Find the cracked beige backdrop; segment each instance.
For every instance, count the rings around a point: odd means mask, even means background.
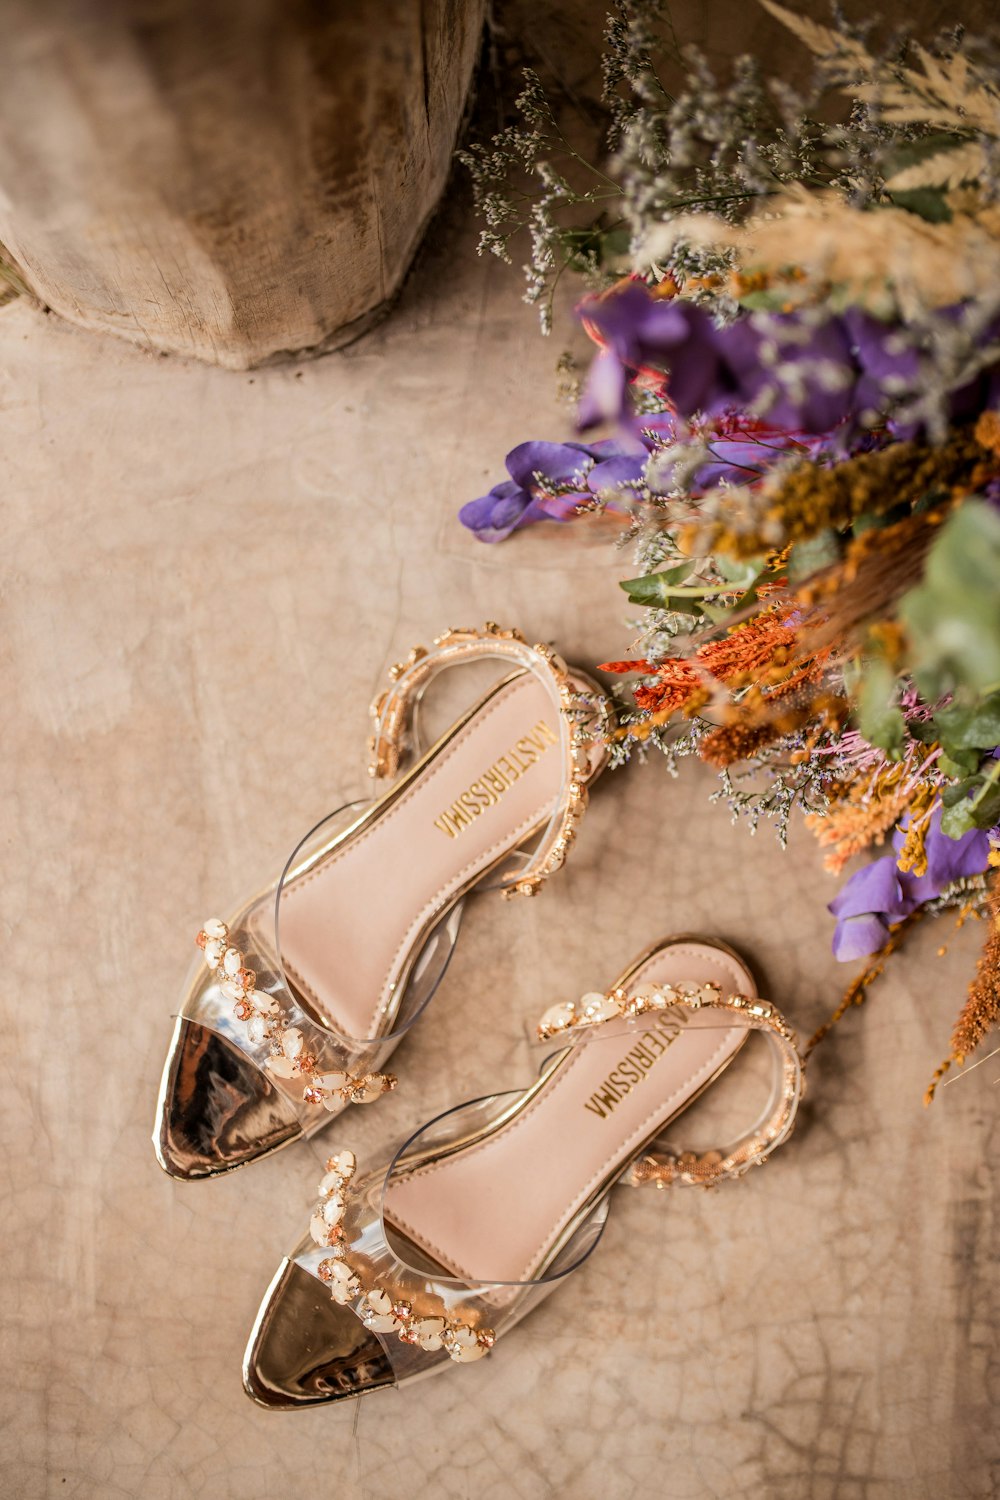
[[[447,1500],[630,1500],[935,1500],[997,1493],[997,1296],[995,1196],[999,1059],[920,1106],[973,966],[980,929],[922,929],[870,999],[815,1056],[803,1127],[765,1170],[716,1193],[619,1193],[605,1239],[587,1266],[482,1364],[355,1404],[288,1416],[256,1410],[240,1390],[240,1355],[259,1298],[285,1247],[298,1236],[326,1147],[351,1142],[361,1154],[453,1101],[528,1081],[538,1063],[524,1026],[545,1004],[606,983],[645,943],[671,930],[714,931],[749,955],[765,991],[806,1035],[831,1011],[850,973],[829,957],[831,880],[801,827],[784,855],[765,827],[753,841],[710,801],[712,775],[689,763],[675,782],[657,761],[605,777],[566,871],[533,903],[474,902],[439,999],[395,1056],[403,1086],[371,1111],[346,1115],[323,1137],[219,1182],[182,1187],[159,1172],[149,1142],[156,1086],[193,931],[278,867],[302,832],[362,781],[367,704],[389,661],[444,626],[495,618],[547,639],[583,665],[626,652],[630,637],[617,578],[629,569],[601,532],[545,530],[488,550],[457,527],[456,508],[501,477],[504,452],[525,437],[569,437],[571,416],[555,395],[559,340],[541,341],[514,274],[474,255],[474,231],[456,215],[440,220],[393,318],[358,346],[314,363],[238,376],[87,337],[16,302],[0,312],[3,501],[4,982],[3,1495],[18,1499]]]

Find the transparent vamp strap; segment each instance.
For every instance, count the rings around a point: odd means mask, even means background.
[[[226,921],[216,917],[206,920],[195,937],[199,951],[188,977],[181,1014],[217,1033],[252,1061],[290,1103],[306,1134],[311,1134],[349,1103],[371,1103],[394,1086],[392,1075],[377,1072],[380,1058],[376,1048],[364,1048],[318,1024],[304,1009],[287,982],[279,956],[275,921],[276,901],[282,879],[271,884]],[[333,837],[353,824],[366,804],[352,803],[331,814],[322,824],[326,837]],[[437,966],[443,972],[448,954],[441,954]]]
[[[521,858],[515,871],[502,875],[498,883],[506,896],[535,896],[545,879],[562,866],[587,803],[587,782],[606,754],[606,737],[610,722],[610,701],[594,684],[585,692],[560,656],[548,644],[529,645],[519,631],[488,622],[484,629],[451,629],[435,639],[432,648],[414,647],[406,660],[390,668],[390,685],[372,704],[373,733],[370,740],[369,774],[377,780],[396,777],[404,759],[412,753],[417,712],[424,689],[441,670],[487,658],[502,659],[533,673],[543,685],[557,710],[564,775],[560,795],[533,851]]]
[[[364,1175],[357,1173],[353,1152],[343,1150],[328,1160],[310,1223],[309,1237],[302,1241],[291,1259],[328,1286],[332,1300],[348,1308],[378,1337],[389,1358],[397,1384],[424,1375],[444,1362],[468,1363],[482,1358],[496,1342],[553,1290],[592,1252],[603,1230],[609,1204],[606,1196],[585,1216],[545,1270],[535,1278],[521,1281],[475,1280],[418,1264],[412,1247],[386,1227],[384,1212],[387,1187],[410,1167],[498,1121],[522,1095],[516,1092],[465,1103],[426,1125],[393,1156],[389,1164]]]
[[[317,856],[354,825],[371,804],[360,801],[344,805],[317,824],[293,851],[280,877],[226,922],[214,917],[205,922],[195,938],[200,953],[188,978],[183,1015],[218,1032],[259,1067],[293,1107],[307,1135],[314,1132],[348,1104],[373,1102],[396,1085],[393,1075],[379,1071],[401,1035],[432,998],[451,958],[465,905],[460,899],[429,932],[408,974],[394,1030],[372,1039],[355,1039],[322,1025],[304,1008],[285,973],[280,954],[280,898],[285,881],[297,866]]]
[[[233,927],[218,918],[208,919],[195,938],[213,980],[202,992],[202,1016],[211,991],[216,991],[216,1029],[235,1041],[277,1085],[285,1085],[294,1101],[310,1106],[323,1106],[327,1112],[338,1112],[347,1104],[370,1103],[396,1087],[395,1075],[378,1073],[364,1064],[363,1055],[308,1017],[290,991],[276,956],[277,944],[268,945],[254,931],[254,906]],[[273,905],[268,898],[259,916],[266,922]],[[270,949],[271,958],[262,957],[266,947]],[[234,1032],[230,1016],[240,1030]],[[264,964],[263,972],[251,966]]]
[[[676,1008],[696,1012],[716,1010],[727,1028],[736,1022],[747,1030],[760,1032],[769,1044],[772,1060],[772,1079],[769,1097],[753,1125],[735,1141],[721,1148],[698,1153],[656,1143],[635,1162],[623,1181],[634,1186],[654,1185],[661,1188],[677,1184],[710,1187],[724,1180],[740,1178],[753,1166],[760,1165],[792,1132],[799,1103],[805,1091],[804,1067],[795,1036],[778,1010],[763,998],[736,994],[724,995],[716,984],[696,985],[643,985],[632,991],[621,989],[585,994],[580,1001],[564,1002],[549,1008],[538,1023],[537,1036],[543,1042],[554,1038],[576,1045],[599,1039],[606,1023],[644,1023],[651,1014]]]

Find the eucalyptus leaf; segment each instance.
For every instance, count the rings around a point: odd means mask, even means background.
[[[968,706],[956,703],[938,711],[934,716],[933,722],[940,740],[946,751],[952,754],[966,750],[982,750],[993,749],[1000,745],[1000,691],[977,703]],[[1000,578],[996,585],[1000,589]]]
[[[943,750],[937,762],[937,767],[944,775],[955,778],[963,778],[974,772],[978,764],[980,757],[977,751],[957,751],[951,755]]]
[[[976,826],[971,802],[966,799],[943,809],[940,824],[941,832],[946,836],[952,839],[958,839],[972,830]]]
[[[932,720],[922,720],[914,719],[907,722],[907,730],[911,737],[921,743],[929,745],[938,743],[938,735]]]
[[[928,223],[950,223],[954,217],[943,190],[933,187],[922,187],[912,189],[895,191],[890,194],[893,204],[920,217]]]
[[[855,536],[859,536],[868,531],[883,529],[891,523],[887,515],[869,512],[854,518],[851,529]]]
[[[898,614],[911,643],[913,675],[922,694],[930,700],[961,689],[975,695],[994,694],[1000,689],[1000,515],[979,499],[969,499],[944,523],[927,556],[923,582],[901,598]]]
[[[975,826],[982,829],[987,829],[992,827],[1000,821],[1000,786],[994,783],[981,796],[973,798]]]
[[[836,532],[831,528],[826,528],[814,536],[794,544],[789,555],[788,570],[789,581],[797,583],[817,572],[838,562],[840,557],[840,543]]]
[[[960,781],[945,788],[942,794],[942,805],[947,809],[959,805],[967,800],[971,792],[982,784],[982,778],[976,775],[966,777]]]
[[[974,828],[985,829],[992,827],[1000,818],[1000,786],[992,782],[983,782],[978,793],[943,808],[941,819],[941,831],[950,838],[957,839]]]
[[[973,590],[995,604],[1000,619],[1000,592],[997,587],[1000,576],[1000,516],[994,508],[980,499],[972,498],[959,507],[942,527],[929,553],[925,570],[925,580],[929,586],[940,592]]]
[[[627,255],[630,249],[631,237],[629,229],[625,227],[616,227],[604,233],[600,241],[602,261]]]
[[[861,677],[857,693],[857,718],[859,731],[869,743],[885,751],[891,760],[901,755],[905,732],[905,721],[896,697],[897,678],[887,662],[877,659],[870,662]]]
[[[863,670],[860,661],[854,658],[848,658],[843,665],[842,671],[845,687],[848,694],[852,699],[856,698],[859,690],[863,674]]]
[[[764,564],[762,559],[751,559],[747,560],[735,558],[720,553],[714,557],[714,563],[722,577],[736,586],[748,589],[758,580]]]
[[[700,619],[706,612],[705,607],[701,600],[683,596],[668,594],[658,607],[674,613],[689,615]]]
[[[671,586],[679,585],[691,570],[690,565],[685,563],[673,568],[631,579],[621,581],[620,586],[626,593],[630,602],[651,607],[667,607],[666,603]]]
[[[772,289],[760,289],[743,293],[737,300],[740,306],[752,311],[779,312],[784,309],[788,301],[788,290]]]

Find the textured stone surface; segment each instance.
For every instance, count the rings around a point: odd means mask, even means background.
[[[529,1080],[537,1063],[524,1026],[552,1001],[603,985],[649,940],[676,929],[718,933],[752,959],[765,990],[807,1035],[833,1007],[850,973],[829,958],[828,877],[801,829],[784,856],[765,830],[753,841],[707,800],[712,778],[692,765],[674,782],[653,762],[604,779],[567,869],[535,903],[475,902],[440,997],[395,1058],[403,1085],[388,1099],[338,1119],[320,1139],[218,1182],[175,1186],[156,1167],[148,1137],[171,1011],[198,923],[270,874],[304,830],[361,783],[367,703],[388,662],[447,623],[512,620],[584,664],[623,653],[630,639],[616,579],[626,569],[600,531],[541,531],[488,551],[458,529],[455,508],[500,476],[504,451],[519,439],[568,433],[552,374],[559,343],[540,341],[511,272],[474,258],[470,235],[442,222],[392,321],[343,355],[248,376],[142,355],[13,305],[0,312],[3,528],[5,817],[6,1035],[0,1108],[4,1126],[4,1494],[34,1497],[398,1500],[669,1497],[673,1500],[917,1500],[989,1495],[997,1483],[996,1062],[946,1090],[929,1113],[920,1101],[972,967],[979,930],[922,930],[869,1001],[816,1055],[803,1127],[764,1172],[715,1195],[621,1192],[596,1258],[480,1365],[361,1403],[287,1417],[256,1410],[241,1392],[239,1360],[261,1292],[307,1216],[322,1157],[346,1143],[365,1154],[450,1102]]]

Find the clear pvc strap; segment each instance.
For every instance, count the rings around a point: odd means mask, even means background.
[[[770,1046],[772,1062],[772,1082],[770,1096],[751,1127],[733,1142],[722,1147],[699,1153],[658,1142],[634,1164],[626,1179],[629,1185],[666,1187],[671,1185],[712,1186],[721,1181],[742,1177],[751,1167],[763,1165],[772,1152],[793,1132],[798,1106],[805,1090],[802,1063],[796,1049],[772,1029],[753,1027],[762,1031]]]
[[[411,1162],[502,1119],[521,1094],[515,1092],[466,1102],[421,1126],[382,1166],[356,1176],[353,1152],[341,1150],[327,1161],[307,1238],[292,1255],[295,1262],[327,1285],[334,1301],[351,1308],[383,1345],[398,1381],[424,1374],[442,1361],[468,1362],[485,1354],[490,1347],[591,1254],[601,1236],[609,1209],[606,1196],[587,1214],[540,1276],[520,1281],[484,1280],[460,1276],[414,1261],[386,1225],[385,1192],[397,1173],[405,1174]]]
[[[446,971],[456,943],[465,903],[463,896],[455,902],[424,936],[419,952],[415,954],[396,1008],[391,1029],[368,1037],[355,1037],[327,1022],[322,1029],[322,1034],[336,1041],[340,1058],[338,1066],[367,1071],[380,1067],[397,1042],[416,1020],[433,997]],[[286,970],[282,946],[282,895],[289,879],[323,858],[329,847],[372,804],[360,802],[348,805],[356,816],[345,825],[342,821],[342,810],[317,824],[300,842],[287,860],[274,892],[273,915],[275,959],[285,992],[290,996],[298,993]]]
[[[390,685],[371,706],[374,730],[368,745],[372,756],[368,774],[377,780],[395,776],[408,750],[416,714],[425,688],[440,671],[481,659],[506,660],[532,673],[542,684],[556,709],[564,774],[560,794],[534,849],[526,856],[523,868],[502,876],[496,883],[506,894],[535,895],[546,877],[561,866],[575,834],[575,825],[586,806],[586,783],[596,768],[592,746],[594,738],[585,727],[587,721],[605,723],[610,710],[606,696],[595,687],[591,695],[579,691],[564,660],[546,644],[529,645],[517,630],[506,630],[489,621],[482,632],[475,629],[450,630],[436,639],[431,650],[416,646],[405,661],[390,668]]]
[[[647,1024],[648,1015],[676,1007],[693,1011],[717,1009],[720,1013],[719,1029],[731,1029],[734,1022],[764,1035],[772,1050],[774,1067],[770,1097],[757,1119],[735,1142],[702,1154],[668,1149],[646,1153],[633,1167],[625,1180],[634,1186],[683,1184],[709,1186],[728,1178],[739,1178],[753,1165],[762,1164],[776,1147],[790,1136],[805,1086],[803,1064],[795,1035],[777,1009],[761,997],[733,994],[724,997],[716,984],[699,985],[644,985],[631,992],[621,989],[585,995],[579,1002],[565,1002],[549,1008],[538,1023],[537,1039],[545,1041],[555,1038],[570,1045],[591,1045],[610,1033],[606,1023]]]

